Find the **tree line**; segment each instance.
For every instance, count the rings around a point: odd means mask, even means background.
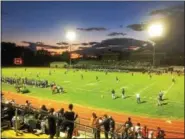
[[[51,62],[63,61],[68,63],[69,61],[70,55],[68,51],[63,52],[62,54],[56,55],[51,55],[51,53],[46,50],[43,49],[35,51],[35,52],[30,49],[29,48],[29,47],[20,46],[16,46],[16,44],[14,43],[6,42],[2,42],[1,45],[1,55],[2,53],[1,62],[2,66],[14,66],[14,58],[22,58],[23,62],[23,66],[49,66]],[[170,52],[171,53],[167,52],[165,58],[162,59],[160,64],[163,65],[179,65],[183,66],[184,64],[184,52],[180,52],[172,51]],[[136,53],[134,52],[127,51],[125,52],[121,52],[117,53],[118,55],[118,59],[116,60],[129,60],[133,58],[132,53]],[[72,63],[75,63],[82,59],[85,60],[94,59],[99,60],[103,60],[103,56],[99,55],[98,54],[96,58],[89,58],[85,53],[82,58],[72,60]],[[136,60],[143,60],[142,52],[141,51],[140,56],[138,54]],[[152,58],[152,52],[150,58],[151,60]],[[156,60],[158,58],[157,54],[156,56]],[[146,58],[146,62],[148,60],[150,60]],[[143,55],[145,55],[144,52]]]
[[[23,66],[49,66],[50,62],[57,61],[69,61],[69,54],[67,51],[60,55],[51,55],[51,53],[43,49],[35,51],[35,52],[28,48],[29,47],[20,46],[16,46],[16,44],[14,43],[6,42],[2,42],[1,45],[1,55],[2,53],[1,62],[2,66],[14,66],[14,58],[22,58],[23,62]]]

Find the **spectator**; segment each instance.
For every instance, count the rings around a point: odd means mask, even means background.
[[[52,108],[49,110],[48,123],[48,127],[49,131],[50,139],[53,139],[55,134],[56,134],[56,120],[53,114],[54,112],[54,108]]]
[[[64,116],[67,121],[66,120],[65,125],[67,128],[67,139],[71,139],[72,137],[73,132],[74,128],[74,122],[78,116],[77,114],[76,116],[74,111],[73,113],[73,104],[69,104],[69,111],[66,111],[64,114]]]
[[[9,102],[13,105],[15,104],[15,100],[13,99]]]
[[[35,115],[32,113],[28,113],[30,114],[26,114],[24,117],[24,122],[25,126],[23,127],[26,127],[27,131],[33,133],[34,129],[36,129],[37,120],[36,119]]]
[[[131,118],[129,116],[128,121],[125,122],[125,127],[127,123],[129,128],[133,126],[132,121],[131,123]]]
[[[156,139],[164,139],[165,134],[163,130],[162,131],[160,127],[157,127],[157,130]]]
[[[148,132],[148,139],[154,139],[154,132],[152,130]]]
[[[80,119],[78,118],[76,118],[74,126],[73,136],[76,136],[74,137],[79,136],[78,128],[78,124],[80,124]]]
[[[12,122],[14,129],[16,128],[16,124],[17,122],[17,128],[18,130],[22,129],[22,128],[24,125],[23,120],[24,122],[23,117],[22,115],[21,117],[21,111],[19,110],[17,110],[17,119],[15,115],[14,116],[13,115]],[[17,120],[18,121],[16,121],[16,120]]]
[[[41,124],[41,133],[39,134],[43,134],[48,133],[48,124],[47,117],[45,116],[41,117],[40,116]]]
[[[148,135],[148,130],[147,126],[144,126],[143,130],[142,131],[142,135],[143,139],[147,139]]]
[[[64,115],[64,108],[62,108],[58,111],[57,116],[59,118],[58,123],[59,126],[61,126],[63,121]]]
[[[92,114],[92,118],[91,116],[89,126],[93,126],[94,122],[97,117],[96,113],[93,112]]]
[[[100,139],[100,130],[101,132],[100,124],[103,122],[102,117],[98,117],[95,122],[95,135],[96,133],[95,139]]]
[[[13,126],[12,122],[12,118],[13,118],[15,114],[15,110],[12,105],[12,103],[8,103],[7,107],[5,107],[4,112],[7,116],[6,115],[6,120],[8,120],[11,124],[11,126]]]
[[[5,108],[6,108],[4,104],[2,102],[1,107],[1,111],[2,109],[1,114],[1,121],[2,127],[1,125],[2,130],[5,129],[9,129],[11,126],[11,120],[12,119],[8,118],[8,114],[6,113]]]
[[[61,130],[62,132],[63,124],[62,126],[64,115],[64,108],[62,108],[56,113],[57,119],[58,117],[57,122],[57,133],[56,134],[58,138]]]
[[[135,125],[135,131],[138,132],[140,128],[140,123],[137,123],[136,127]]]
[[[45,111],[49,111],[48,110],[45,105],[42,105],[41,108],[41,110]]]
[[[114,119],[110,116],[109,117],[109,123],[110,129],[111,139],[114,139],[115,138],[114,134],[115,128],[115,123]]]
[[[129,127],[129,125],[127,123],[124,128],[122,133],[122,137],[123,139],[127,139],[128,137],[128,135],[129,131],[128,133]]]
[[[137,132],[136,133],[136,138],[138,139],[142,139],[142,135],[141,128],[139,127]]]
[[[128,135],[127,139],[135,139],[134,136],[135,138],[134,133],[135,135],[134,131],[134,129],[133,131],[130,127],[128,130]]]
[[[27,107],[31,107],[31,104],[27,99],[25,105]]]
[[[103,122],[99,125],[103,125],[104,127],[104,131],[105,139],[108,139],[108,134],[110,130],[109,119],[107,115],[105,114],[103,117]]]
[[[90,122],[90,126],[92,126],[93,128],[94,139],[97,139],[100,138],[100,131],[99,131],[100,129],[99,129],[99,119],[95,113],[92,113],[92,117]],[[98,129],[99,129],[99,130]]]

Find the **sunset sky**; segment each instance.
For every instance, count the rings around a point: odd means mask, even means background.
[[[42,42],[46,44],[52,45],[56,45],[57,42],[64,41],[66,42],[65,34],[67,30],[72,30],[76,31],[77,35],[76,43],[79,43],[93,41],[100,41],[105,39],[112,38],[108,34],[112,32],[118,32],[128,34],[124,37],[129,37],[143,40],[147,40],[148,34],[145,32],[142,33],[133,31],[126,26],[128,25],[138,23],[151,20],[151,18],[158,18],[149,16],[149,13],[154,10],[164,8],[171,6],[182,4],[184,2],[118,2],[35,2],[10,2],[2,2],[2,41],[9,41],[18,43],[22,41],[38,42]],[[95,30],[87,31],[86,28],[105,28],[99,31]],[[81,27],[81,30],[76,29]],[[122,37],[124,36],[114,36],[117,37]]]

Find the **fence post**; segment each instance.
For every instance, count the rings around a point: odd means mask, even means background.
[[[16,136],[18,136],[18,129],[16,128],[18,128],[17,115],[18,109],[16,107],[15,114],[15,128]]]

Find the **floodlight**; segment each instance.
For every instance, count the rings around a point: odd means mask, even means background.
[[[149,26],[148,31],[149,35],[152,37],[158,37],[162,36],[163,32],[163,25],[159,23],[155,23],[157,24],[153,24]]]
[[[76,33],[73,31],[68,31],[66,35],[66,38],[70,41],[74,41],[76,38]]]

